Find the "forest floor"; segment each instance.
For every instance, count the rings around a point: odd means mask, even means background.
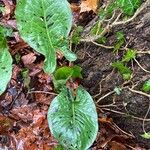
[[[140,92],[143,82],[150,79],[150,2],[131,22],[114,27],[112,31],[108,34],[106,45],[111,46],[115,40],[115,33],[119,31],[124,33],[128,48],[136,49],[137,51],[136,61],[130,61],[127,65],[133,69],[132,78],[128,81],[124,81],[122,77],[117,70],[112,67],[111,63],[122,58],[124,51],[119,51],[118,53],[114,53],[112,49],[102,47],[90,42],[83,42],[78,45],[74,46],[72,50],[76,52],[78,59],[74,64],[81,66],[83,70],[83,79],[81,83],[86,90],[93,96],[97,109],[100,125],[98,135],[96,140],[91,148],[93,150],[110,150],[146,150],[150,149],[150,140],[146,139],[141,136],[145,131],[150,132],[150,112],[148,112],[150,105],[150,95],[143,92]],[[55,93],[51,77],[45,74],[42,69],[44,58],[27,45],[20,37],[16,25],[14,14],[16,0],[4,1],[0,1],[0,5],[4,6],[8,11],[4,14],[0,14],[0,22],[7,27],[10,27],[13,31],[12,36],[7,38],[11,54],[13,58],[13,74],[10,82],[4,94],[0,96],[0,123],[5,124],[0,127],[0,149],[19,150],[51,150],[57,143],[52,136],[49,130],[47,120],[47,111],[50,104],[53,99],[57,94]],[[85,23],[84,27],[94,19],[95,15],[85,12],[82,16],[82,21],[79,22]],[[66,60],[61,57],[59,57],[57,62],[60,66],[69,64]],[[114,90],[117,87],[124,87],[118,96]],[[76,20],[80,14],[74,12],[74,16]]]

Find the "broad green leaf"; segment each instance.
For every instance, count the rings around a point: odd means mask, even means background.
[[[125,80],[129,80],[131,76],[132,71],[127,67],[123,64],[124,63],[119,61],[117,62],[112,63],[112,66],[117,69],[118,69],[118,70],[122,75]]]
[[[55,72],[54,71],[56,67],[56,51],[60,50],[70,62],[76,60],[76,55],[72,53],[68,50],[68,45],[67,38],[72,26],[72,17],[71,10],[67,1],[68,0],[19,0],[17,3],[16,11],[16,15],[17,25],[22,38],[34,49],[45,56],[44,70],[45,72],[51,74],[49,73]]]
[[[4,92],[7,86],[7,85],[11,78],[12,72],[12,59],[10,53],[9,54],[7,43],[4,35],[4,31],[2,27],[0,25],[0,95]]]
[[[150,92],[150,80],[149,80],[145,82],[142,88],[142,90],[146,92]]]
[[[141,0],[116,0],[116,5],[117,7],[122,9],[123,13],[130,16],[134,14],[135,10],[140,6],[141,2]]]
[[[132,49],[128,49],[126,53],[123,57],[122,62],[128,62],[136,57],[136,51]]]
[[[48,121],[51,132],[61,145],[63,146],[64,150],[86,150],[91,146],[95,139],[98,131],[98,119],[95,105],[91,97],[88,92],[81,87],[79,87],[76,91],[76,98],[74,95],[71,89],[65,88],[64,89],[52,102],[48,111]]]
[[[146,139],[150,139],[150,132],[146,132],[142,135],[141,136]]]

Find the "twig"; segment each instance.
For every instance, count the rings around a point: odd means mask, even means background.
[[[115,127],[116,128],[122,132],[124,134],[130,137],[134,138],[136,137],[132,134],[126,132],[119,127],[113,122],[113,124]]]
[[[149,115],[150,109],[150,103],[149,101],[149,106],[145,116],[143,122],[142,128],[143,128],[144,133],[146,133],[145,128],[145,118],[146,120],[148,113]]]
[[[112,103],[112,104],[105,105],[101,105],[99,106],[100,108],[113,107],[117,107],[117,105],[113,105],[116,103]]]
[[[82,42],[88,42],[95,41],[100,38],[104,36],[110,29],[118,25],[125,24],[130,22],[137,17],[140,12],[148,5],[149,1],[150,0],[148,0],[142,5],[141,6],[138,10],[137,8],[137,10],[133,16],[127,20],[125,21],[118,21],[121,15],[121,13],[119,14],[115,20],[115,21],[110,24],[108,23],[101,34],[94,36],[89,36],[84,39],[79,40]]]
[[[102,44],[96,43],[98,42],[91,41],[92,43],[98,46],[108,49],[113,49],[115,47],[113,46],[107,46]]]
[[[145,68],[142,67],[138,61],[134,58],[134,60],[141,69],[147,73],[150,73],[150,71],[145,69]]]
[[[121,115],[128,115],[126,113],[114,110],[106,108],[100,108],[103,110],[115,113]],[[145,120],[143,121],[150,122],[150,119],[146,119],[138,117],[131,115],[131,118],[136,119],[141,121]]]
[[[135,90],[131,88],[126,88],[129,90],[134,93],[142,95],[147,97],[150,98],[150,94],[144,93],[145,92]]]
[[[92,27],[96,24],[99,17],[97,15],[89,24],[85,26],[85,30],[83,32],[81,36],[83,37],[84,36],[88,33],[89,33]]]
[[[150,50],[146,51],[138,51],[135,53],[140,54],[149,54],[150,56]]]
[[[103,99],[115,93],[115,91],[110,91],[110,92],[106,94],[100,98],[98,99],[96,103],[98,103]]]
[[[148,6],[150,1],[148,0],[142,5],[140,6],[142,7],[139,7],[132,17],[125,21],[122,21],[116,22],[112,25],[115,26],[125,24],[130,22],[135,19],[144,8]]]
[[[54,96],[58,95],[58,94],[51,92],[39,91],[29,91],[28,94],[38,93],[51,95],[56,95]]]
[[[111,22],[114,18],[116,14],[116,10],[114,10],[112,17],[109,19],[103,21],[105,22]]]

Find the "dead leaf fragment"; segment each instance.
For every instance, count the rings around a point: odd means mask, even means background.
[[[110,143],[111,147],[112,145],[111,150],[127,150],[127,148],[122,144],[115,141],[113,141]]]
[[[2,134],[8,132],[9,129],[13,126],[13,122],[10,118],[0,115],[0,134]]]
[[[91,10],[95,12],[96,12],[98,6],[99,0],[82,0],[81,2],[80,9],[81,7],[80,13],[88,11],[92,11]]]
[[[34,53],[29,53],[29,54],[22,56],[21,60],[22,60],[25,66],[28,65],[32,64],[36,59],[36,57]]]

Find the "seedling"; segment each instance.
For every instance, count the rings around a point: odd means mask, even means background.
[[[146,139],[150,139],[150,132],[146,132],[140,136],[142,136],[142,137]]]
[[[112,63],[112,66],[117,69],[118,69],[118,70],[121,74],[122,75],[124,80],[129,80],[131,77],[132,71],[127,67],[122,63],[124,62],[119,61],[117,62]]]
[[[114,45],[114,52],[118,52],[118,50],[122,47],[125,42],[125,40],[124,33],[122,32],[117,32],[116,35],[117,40],[115,44]]]
[[[73,44],[78,44],[79,43],[81,38],[81,34],[83,30],[83,27],[81,26],[77,26],[74,30],[72,35],[71,40]]]
[[[145,83],[143,85],[142,90],[145,92],[150,92],[150,80],[149,80],[145,81]]]
[[[136,55],[136,51],[132,49],[127,49],[127,51],[123,56],[122,60],[117,62],[112,63],[112,66],[117,69],[118,69],[118,70],[121,74],[122,75],[124,80],[129,80],[131,78],[132,74],[132,73],[131,69],[127,67],[127,63],[132,60],[135,59]]]
[[[127,51],[123,57],[122,60],[122,62],[128,62],[136,58],[136,51],[133,49],[127,49]]]
[[[115,87],[114,90],[117,95],[120,95],[122,91],[123,90],[119,87]]]

